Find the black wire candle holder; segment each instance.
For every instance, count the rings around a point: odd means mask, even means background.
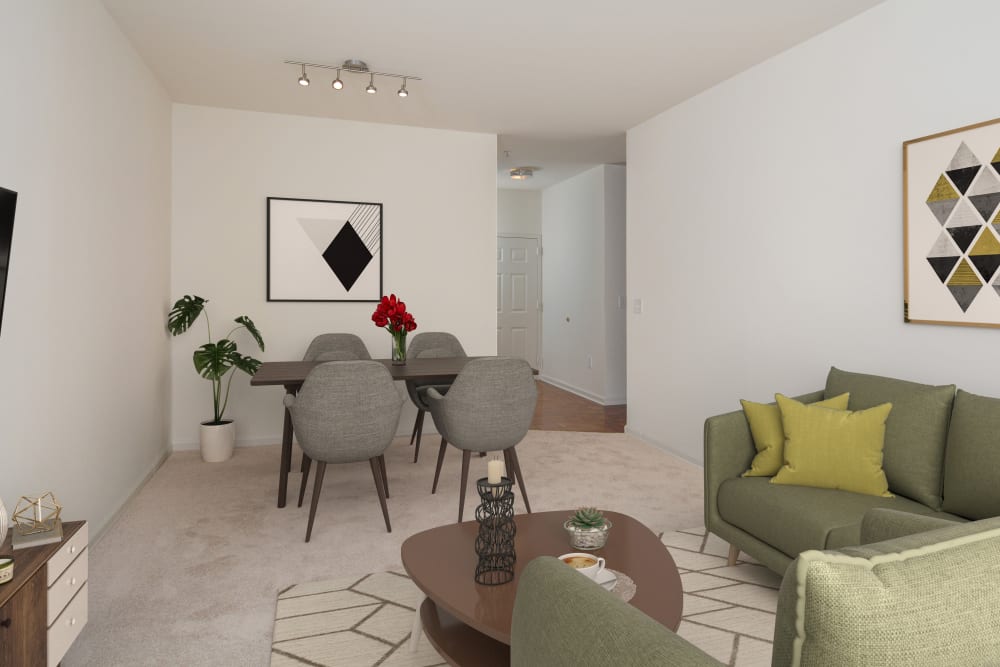
[[[514,520],[514,496],[512,492],[512,481],[504,476],[498,484],[490,484],[486,478],[477,480],[477,488],[481,501],[476,510],[476,518],[479,523],[479,532],[475,542],[475,550],[479,557],[475,573],[475,582],[486,585],[498,585],[508,583],[513,580],[516,557],[514,543],[516,528]]]

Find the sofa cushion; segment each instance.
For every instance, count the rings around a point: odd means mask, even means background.
[[[859,543],[861,522],[866,510],[875,507],[884,507],[920,514],[930,514],[931,510],[919,503],[900,496],[886,498],[839,490],[769,484],[767,478],[748,478],[727,479],[720,487],[718,498],[719,513],[723,519],[793,558],[803,551],[810,549],[836,548]]]
[[[982,519],[1000,515],[1000,486],[997,479],[997,472],[1000,468],[1000,399],[980,396],[959,390],[955,399],[945,456],[944,510],[972,519]]]
[[[933,386],[878,376],[847,372],[831,367],[827,380],[825,395],[830,397],[850,391],[849,410],[862,410],[887,402],[893,403],[893,409],[887,420],[883,460],[883,468],[887,477],[890,491],[918,501],[936,510],[942,509],[942,492],[944,453],[955,390],[955,385]]]
[[[751,463],[751,467],[742,476],[773,476],[781,467],[784,461],[784,445],[785,437],[780,410],[776,404],[763,404],[741,399],[740,402],[749,425],[757,453]],[[840,410],[847,410],[849,395],[845,394],[811,404],[819,406]]]
[[[878,664],[891,655],[893,664],[946,665],[994,664],[1000,656],[1000,613],[995,600],[1000,579],[1000,528],[985,522],[923,533],[923,546],[886,552],[874,549],[861,556],[810,550],[801,554],[785,576],[795,578],[795,634],[792,644],[791,665],[847,665]],[[942,540],[938,537],[966,531],[970,533]]]
[[[784,451],[785,463],[772,480],[771,484],[786,484],[835,489],[886,497],[891,496],[882,466],[882,456],[886,421],[892,407],[890,403],[854,412],[804,404],[779,394],[776,396],[786,436]]]

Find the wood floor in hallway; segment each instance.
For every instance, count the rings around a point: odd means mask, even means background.
[[[623,433],[626,420],[626,405],[604,406],[542,381],[537,381],[538,395],[537,405],[531,428],[539,430],[596,432],[609,433]]]

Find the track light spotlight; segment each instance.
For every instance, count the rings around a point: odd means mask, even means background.
[[[352,75],[369,76],[369,82],[364,89],[367,94],[375,95],[378,91],[374,82],[375,76],[402,79],[402,84],[396,92],[399,97],[408,97],[409,93],[407,85],[411,81],[421,81],[423,77],[371,70],[366,62],[358,59],[349,59],[337,64],[324,64],[298,60],[285,60],[287,64],[301,67],[301,74],[297,81],[302,87],[309,86],[311,82],[306,71],[306,67],[324,70],[336,70],[336,77],[331,83],[332,90],[340,91],[346,86],[341,78],[342,74]]]

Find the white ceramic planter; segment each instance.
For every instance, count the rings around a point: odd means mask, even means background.
[[[220,424],[202,423],[200,427],[200,444],[203,461],[213,463],[225,461],[232,457],[235,440],[235,423],[231,420],[227,420]]]

